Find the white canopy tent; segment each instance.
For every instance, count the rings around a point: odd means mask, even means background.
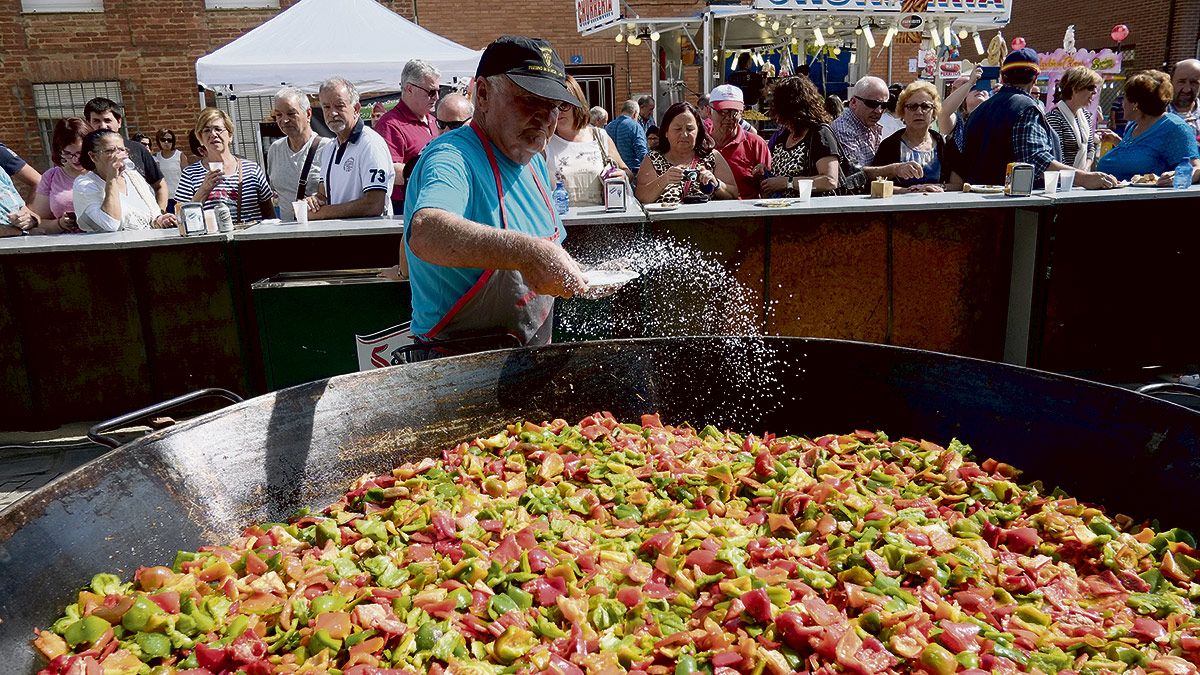
[[[399,89],[401,73],[406,61],[419,57],[441,70],[444,79],[473,76],[481,53],[426,30],[384,7],[374,0],[301,0],[294,5],[235,41],[199,59],[196,63],[197,81],[200,87],[228,96],[270,95],[283,86],[293,86],[314,94],[322,80],[335,75],[345,77],[361,91],[390,91]]]

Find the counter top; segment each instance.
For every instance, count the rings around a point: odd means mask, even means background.
[[[23,253],[55,253],[85,250],[110,250],[203,243],[224,242],[230,237],[227,233],[181,237],[176,228],[76,234],[36,235],[0,238],[0,255]]]
[[[643,223],[647,219],[639,203],[631,199],[626,210],[622,212],[606,212],[603,206],[571,207],[567,214],[563,216],[565,226],[580,225],[615,224]]]
[[[1138,201],[1156,199],[1172,199],[1192,197],[1200,197],[1200,185],[1194,185],[1186,190],[1175,190],[1171,188],[1154,188],[1126,187],[1110,190],[1088,190],[1080,188],[1075,188],[1068,193],[1060,193],[1044,196],[1057,204],[1071,204],[1097,202],[1130,201]]]
[[[364,218],[362,219],[342,219],[311,221],[305,224],[290,222],[279,223],[270,221],[261,222],[243,230],[237,230],[232,233],[232,239],[240,241],[247,241],[286,238],[291,239],[325,237],[333,235],[342,236],[355,236],[385,234],[399,234],[403,232],[403,221],[399,218]]]
[[[1036,194],[1028,197],[1011,197],[1000,194],[987,194],[947,192],[943,193],[916,193],[897,195],[889,199],[877,199],[859,195],[847,196],[815,197],[806,202],[797,202],[786,207],[768,208],[754,205],[765,200],[721,200],[695,205],[684,204],[670,211],[655,211],[652,206],[645,207],[650,221],[727,218],[772,217],[815,214],[914,211],[939,209],[965,209],[1015,207],[1035,208],[1049,206],[1051,202],[1046,198]]]

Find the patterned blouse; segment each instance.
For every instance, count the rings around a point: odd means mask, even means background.
[[[680,201],[683,197],[703,194],[699,181],[694,181],[689,184],[686,196],[683,192],[685,181],[675,182],[666,186],[659,198],[660,202]],[[652,162],[652,166],[660,176],[667,172],[674,165],[658,152],[651,150],[646,157]],[[705,169],[712,173],[715,169],[715,151],[711,151],[705,156],[694,160],[692,166],[698,169]]]
[[[772,161],[771,170],[774,175],[789,178],[808,176],[815,176],[817,172],[816,162],[827,157],[839,158],[839,150],[837,140],[834,133],[827,124],[809,128],[804,138],[791,148],[787,147],[788,133],[782,134],[771,150]],[[790,186],[772,196],[785,197],[795,197],[799,194]],[[816,194],[834,194],[832,192]]]

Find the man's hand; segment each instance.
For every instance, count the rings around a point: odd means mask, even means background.
[[[769,194],[785,190],[789,187],[790,180],[785,176],[773,176],[773,177],[762,179],[760,189],[763,194]]]
[[[1101,172],[1092,172],[1076,171],[1074,182],[1079,185],[1087,189],[1095,190],[1100,189],[1112,189],[1118,187],[1119,181],[1113,176],[1109,174]]]
[[[519,270],[530,288],[538,294],[569,298],[575,294],[588,290],[587,282],[580,267],[563,248],[557,244],[546,240],[537,239],[532,241],[528,255]]]
[[[304,198],[308,205],[308,210],[310,214],[317,212],[326,202],[319,194]]]

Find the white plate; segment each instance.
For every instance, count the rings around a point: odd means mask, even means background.
[[[1150,188],[1167,189],[1171,189],[1174,187],[1171,185],[1167,185],[1161,186],[1154,183],[1128,183],[1127,187],[1138,188]]]
[[[764,199],[754,202],[754,206],[768,208],[784,208],[805,201],[797,198],[778,198],[774,199]]]
[[[607,297],[613,294],[631,281],[639,277],[639,273],[633,270],[623,269],[619,270],[596,270],[586,271],[584,274],[588,281],[589,290],[580,296],[586,299],[597,299]]]
[[[648,211],[670,211],[678,208],[680,203],[663,203],[659,202],[644,205],[644,208]]]

